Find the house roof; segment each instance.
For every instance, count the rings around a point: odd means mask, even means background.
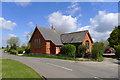
[[[64,33],[63,31],[58,30],[49,28],[41,27],[37,26],[38,29],[46,41],[47,40],[53,41],[52,42],[56,45],[63,45],[61,41],[60,35]]]
[[[83,31],[82,31],[70,33],[63,34],[61,35],[61,39],[62,43],[81,43],[84,39],[86,35],[86,33],[89,31],[87,30]]]
[[[36,27],[40,32],[45,40],[50,40],[51,41],[56,45],[63,45],[65,43],[81,43],[84,39],[87,33],[88,33],[88,35],[90,38],[92,43],[93,43],[92,39],[88,31],[89,30],[75,32],[69,33],[64,33],[63,31],[54,29],[55,28],[51,29],[53,28],[48,28],[37,26]],[[30,38],[30,40],[29,43],[31,40]],[[33,33],[34,35],[34,32]]]

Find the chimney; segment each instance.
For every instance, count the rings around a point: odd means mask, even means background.
[[[53,25],[52,24],[51,29],[55,29]]]

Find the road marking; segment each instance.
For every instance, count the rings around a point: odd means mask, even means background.
[[[98,77],[94,77],[94,78],[100,80],[104,80]]]
[[[73,70],[62,66],[61,66],[50,63],[45,63],[48,64],[61,68],[71,71]]]

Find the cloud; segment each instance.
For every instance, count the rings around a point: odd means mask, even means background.
[[[24,7],[28,6],[30,3],[31,2],[16,2],[16,5]]]
[[[118,25],[120,25],[120,13],[118,13]]]
[[[108,13],[107,15],[105,11],[99,11],[99,14],[95,16],[95,17],[90,19],[91,25],[94,26],[95,30],[99,32],[102,32],[111,31],[114,27],[118,25],[118,13]]]
[[[30,4],[31,0],[15,0],[13,1],[17,4],[16,5],[24,7],[28,6]]]
[[[12,37],[18,37],[14,34],[8,34],[8,39]]]
[[[0,47],[2,47],[2,31],[0,31]]]
[[[76,16],[77,20],[78,19],[83,16],[81,15],[83,14],[78,14],[80,15]]]
[[[2,35],[2,46],[4,46],[4,48],[7,44],[7,40],[11,38],[12,37],[16,37],[18,36],[14,34],[10,34],[10,33],[6,35],[4,35],[4,38]]]
[[[108,35],[112,32],[111,31],[107,31],[103,33],[104,32],[100,32],[94,31],[96,30],[92,27],[94,26],[89,25],[87,26],[81,27],[77,29],[77,31],[88,30],[89,30],[90,33],[92,37],[94,42],[98,41],[105,40],[110,36]]]
[[[30,40],[30,39],[32,35],[33,31],[31,32],[26,32],[22,35],[28,40],[26,41]]]
[[[68,14],[73,15],[78,11],[82,9],[80,8],[77,2],[72,2],[70,6],[68,6],[69,11],[68,9],[67,13],[70,13]]]
[[[34,26],[33,21],[32,23],[31,21],[27,23],[28,26],[33,27]]]
[[[26,32],[22,35],[25,37],[27,37],[28,36],[30,32]]]
[[[13,30],[14,27],[18,25],[14,22],[7,20],[3,19],[5,18],[0,18],[0,29],[7,30]]]
[[[106,40],[109,36],[109,35],[112,31],[114,28],[114,27],[118,25],[118,13],[107,13],[104,11],[99,11],[98,14],[99,15],[97,15],[93,18],[90,19],[90,23],[92,23],[90,25],[81,27],[77,29],[77,31],[88,30],[89,30],[90,33],[93,38],[94,41],[99,41],[103,39],[104,40]]]
[[[61,30],[62,30],[66,32],[74,31],[77,27],[77,18],[73,18],[71,15],[67,16],[62,14],[63,13],[57,12],[55,12],[53,13],[48,16],[48,20],[49,24],[56,26],[54,27]]]

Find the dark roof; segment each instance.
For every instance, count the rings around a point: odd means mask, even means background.
[[[83,31],[82,31],[70,33],[63,34],[61,35],[61,39],[62,43],[81,43],[84,39],[86,35],[86,33],[89,31],[87,30]]]
[[[41,27],[37,26],[38,29],[46,41],[47,40],[53,41],[52,42],[56,45],[63,45],[61,41],[60,35],[64,33],[63,31],[58,30],[49,28]]]
[[[88,31],[89,30],[75,32],[69,33],[64,33],[63,31],[49,28],[41,27],[37,26],[36,28],[39,30],[45,40],[50,40],[51,41],[56,45],[63,45],[65,43],[81,43],[84,39],[86,35],[87,32],[88,34],[88,35],[90,38],[92,42],[93,43],[92,39]],[[29,43],[31,40],[30,38],[30,40]]]

